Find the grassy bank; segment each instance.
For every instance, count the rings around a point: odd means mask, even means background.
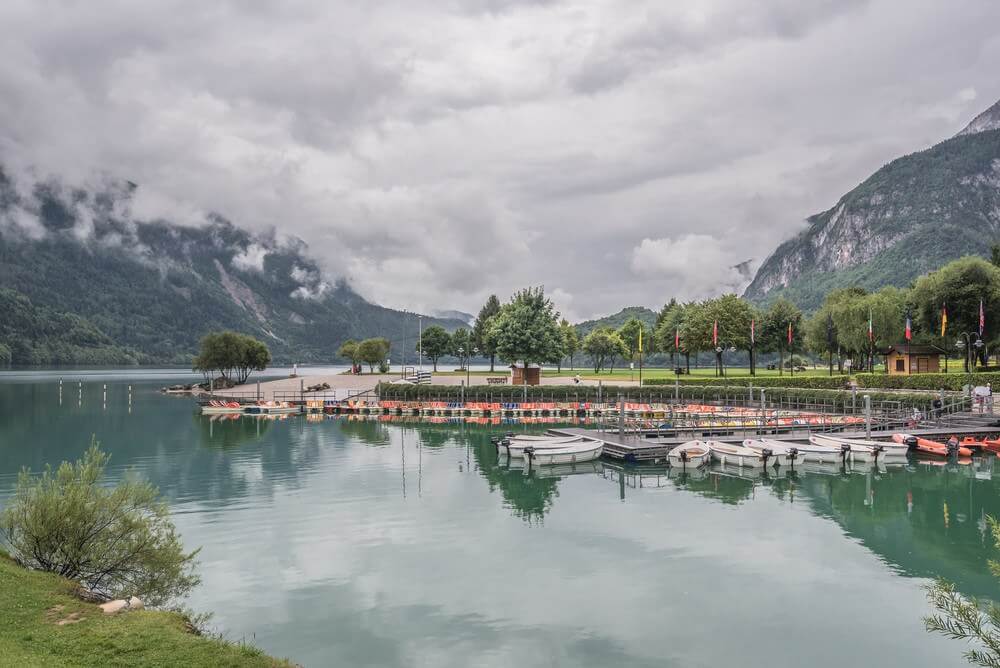
[[[0,661],[5,665],[26,667],[41,666],[245,666],[256,667],[291,666],[288,662],[271,659],[256,648],[195,635],[186,630],[185,621],[180,614],[154,611],[139,611],[113,616],[105,616],[98,606],[80,601],[71,594],[74,584],[54,575],[26,570],[17,565],[0,550]]]

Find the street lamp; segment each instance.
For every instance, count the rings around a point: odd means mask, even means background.
[[[717,355],[717,375],[725,376],[722,353],[727,351],[732,353],[737,351],[735,346],[731,344],[727,347],[724,343],[716,346],[715,351]]]
[[[975,368],[973,353],[973,348],[977,353],[984,348],[985,343],[977,332],[962,332],[959,339],[956,342],[956,348],[965,351],[965,369],[969,376],[969,382],[971,387],[972,376]]]
[[[418,342],[419,372],[422,376],[422,315],[418,315]]]
[[[470,380],[471,364],[467,361],[466,366],[467,373],[466,386],[470,385],[471,379]],[[471,352],[473,356],[478,356],[479,352],[479,348],[474,346]]]

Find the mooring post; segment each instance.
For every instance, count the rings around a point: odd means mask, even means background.
[[[679,402],[679,375],[675,374],[675,402]]]
[[[462,404],[463,409],[464,408],[465,400],[464,391],[465,393],[465,382],[464,380],[460,380],[460,400]]]
[[[871,405],[871,395],[865,394],[863,398],[864,400],[864,406],[866,425],[866,439],[871,439],[871,422],[872,418]]]
[[[256,383],[256,400],[259,402],[261,398],[260,382],[259,379]]]
[[[625,404],[625,403],[623,394],[619,393],[618,400],[619,398],[619,433],[620,439],[624,437]]]
[[[759,432],[761,434],[765,433],[764,429],[766,426],[766,402],[765,391],[763,386],[760,391],[761,419],[761,428]]]

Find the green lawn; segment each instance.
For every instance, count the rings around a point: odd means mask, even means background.
[[[603,371],[599,374],[595,374],[592,368],[578,367],[574,370],[564,368],[561,372],[554,369],[543,369],[542,377],[571,377],[578,374],[585,379],[616,379],[620,380],[632,378],[638,381],[639,371],[637,367],[633,372],[626,368],[616,368],[613,372]],[[673,369],[662,368],[643,368],[643,379],[652,378],[671,378],[675,376]],[[715,377],[715,369],[711,367],[695,368],[691,367],[691,377]],[[508,375],[508,369],[498,367],[496,372],[473,370],[469,375],[478,377]],[[815,369],[809,368],[804,372],[795,372],[794,376],[809,376],[828,375],[829,371],[827,367],[818,367]],[[731,377],[744,376],[749,377],[749,367],[726,367],[726,375]],[[451,367],[440,366],[437,375],[465,375],[466,371],[458,371]],[[759,368],[755,371],[757,376],[779,376],[778,371]],[[784,376],[790,375],[786,369]]]
[[[113,616],[105,616],[98,606],[80,601],[71,595],[73,583],[54,575],[21,569],[0,550],[0,664],[20,667],[81,666],[174,666],[205,667],[244,666],[257,667],[290,666],[289,662],[272,659],[255,647],[230,643],[189,633],[181,615],[167,612],[139,611]]]

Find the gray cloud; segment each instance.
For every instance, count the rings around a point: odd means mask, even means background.
[[[248,3],[171,0],[138,4],[114,0],[86,3],[13,1],[0,5],[0,160],[21,184],[54,177],[77,186],[112,176],[141,184],[132,199],[132,215],[200,225],[212,210],[252,229],[302,237],[328,274],[327,283],[342,275],[366,296],[397,308],[475,310],[491,291],[504,296],[526,284],[545,284],[567,315],[584,318],[634,303],[657,306],[672,296],[690,298],[733,288],[732,266],[753,256],[758,263],[783,239],[886,161],[950,136],[1000,96],[994,69],[1000,58],[1000,6],[984,0],[960,0],[944,12],[934,0],[877,0],[747,3],[731,0],[667,3],[644,0],[498,0]],[[0,224],[31,235],[32,212],[18,209]],[[315,296],[323,278],[303,282],[303,296]]]

